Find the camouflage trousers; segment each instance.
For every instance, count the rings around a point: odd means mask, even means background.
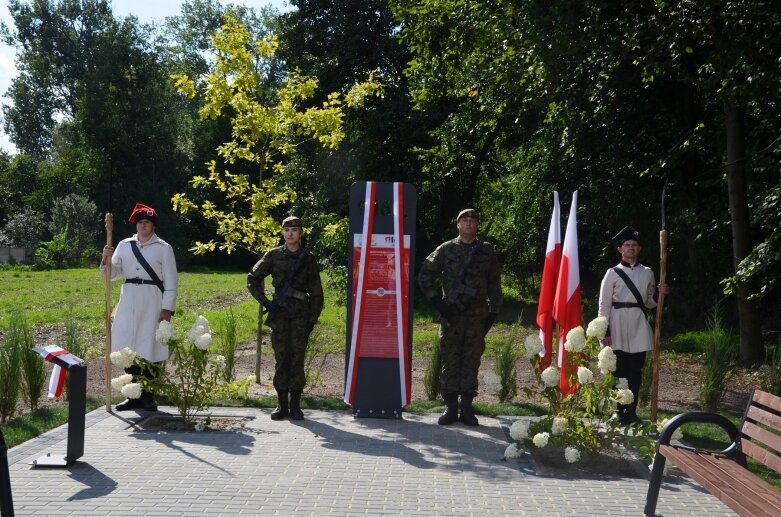
[[[275,372],[273,380],[274,388],[278,390],[303,390],[306,382],[305,367],[305,357],[308,338],[306,319],[301,317],[289,318],[280,316],[274,318],[274,326],[271,332],[271,341],[275,357]]]
[[[440,380],[440,391],[441,395],[463,394],[476,396],[478,385],[478,372],[481,361],[481,357],[485,349],[484,330],[486,315],[461,315],[447,328],[440,326],[439,337],[440,354],[442,365]]]

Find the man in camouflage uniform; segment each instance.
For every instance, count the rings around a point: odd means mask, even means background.
[[[288,416],[295,420],[302,420],[304,416],[300,408],[300,400],[306,379],[304,369],[305,355],[308,339],[323,308],[323,295],[318,264],[314,256],[301,248],[302,222],[298,217],[289,216],[281,223],[285,245],[270,250],[253,267],[248,275],[247,286],[252,296],[262,304],[268,315],[265,322],[271,329],[271,341],[275,356],[275,371],[273,383],[278,395],[278,405],[271,415],[272,420],[280,420]],[[264,278],[270,274],[276,295],[272,301],[267,298],[264,288]]]
[[[440,315],[439,343],[442,363],[440,390],[448,408],[438,421],[439,425],[449,425],[460,419],[465,425],[476,426],[478,421],[473,412],[472,402],[477,393],[478,382],[477,375],[485,345],[485,336],[495,321],[503,299],[500,283],[500,266],[497,256],[490,245],[477,239],[479,223],[478,213],[473,209],[465,209],[458,214],[457,221],[458,237],[442,244],[426,258],[419,273],[418,280],[424,295],[437,309]],[[441,291],[435,284],[441,280]],[[459,416],[459,394],[461,398]]]

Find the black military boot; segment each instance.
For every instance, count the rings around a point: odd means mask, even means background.
[[[638,424],[643,422],[636,413],[637,402],[636,401],[631,404],[624,406],[625,410],[623,417],[621,419],[621,423],[624,425]]]
[[[277,406],[271,414],[271,420],[281,420],[290,415],[288,407],[288,390],[277,390],[278,400]]]
[[[115,411],[125,411],[134,409],[138,409],[142,408],[143,404],[140,398],[136,399],[132,399],[128,398],[115,406]]]
[[[304,414],[300,407],[300,402],[302,391],[300,390],[290,390],[290,416],[292,420],[304,420]]]
[[[468,426],[479,426],[478,420],[474,413],[472,405],[473,395],[461,394],[460,415],[459,420],[463,423]]]
[[[153,412],[158,411],[158,407],[154,399],[154,393],[144,390],[140,398],[142,410]]]
[[[445,412],[439,417],[438,422],[439,425],[450,425],[458,420],[458,394],[449,394],[447,395],[443,395],[447,408]]]

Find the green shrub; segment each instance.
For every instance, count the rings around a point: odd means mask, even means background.
[[[497,349],[495,371],[501,380],[499,389],[496,393],[500,403],[503,403],[513,399],[517,394],[517,374],[515,366],[518,353],[511,339]]]
[[[716,411],[721,401],[736,360],[738,351],[737,343],[734,335],[724,328],[721,310],[717,305],[708,319],[706,335],[704,340],[705,350],[705,365],[701,376],[700,393],[700,399],[704,409],[708,411]]]
[[[219,322],[220,353],[225,357],[225,364],[223,376],[226,383],[231,383],[234,379],[234,374],[235,357],[238,341],[238,334],[237,332],[238,320],[231,306],[223,314]]]
[[[9,332],[4,341],[0,341],[0,423],[6,422],[15,412],[20,391],[22,387],[22,378],[19,374],[22,362],[23,351],[19,345],[18,340],[11,337]]]

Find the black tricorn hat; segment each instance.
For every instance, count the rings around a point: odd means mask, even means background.
[[[615,235],[612,239],[614,244],[619,247],[627,240],[633,240],[640,243],[640,232],[629,226],[626,226]]]

